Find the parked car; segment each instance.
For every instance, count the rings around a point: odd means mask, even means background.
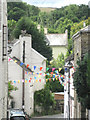
[[[29,120],[26,116],[22,110],[18,109],[12,109],[10,110],[9,111],[9,120]]]

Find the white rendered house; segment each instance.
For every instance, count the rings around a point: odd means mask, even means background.
[[[0,120],[3,118],[6,118],[7,116],[7,103],[8,87],[8,64],[7,60],[8,62],[7,57],[7,40],[8,42],[7,38],[8,40],[7,33],[7,4],[6,0],[0,0]]]
[[[11,60],[9,60],[8,69],[9,75],[9,81],[13,81],[13,85],[17,87],[19,89],[16,91],[14,91],[10,94],[13,96],[13,100],[15,103],[15,108],[21,108],[22,110],[23,100],[24,98],[24,111],[29,115],[31,115],[33,113],[34,107],[34,93],[36,90],[40,90],[40,89],[44,88],[45,82],[45,78],[44,73],[46,70],[46,58],[39,53],[35,50],[32,48],[31,41],[31,35],[27,35],[25,36],[20,36],[19,40],[16,40],[12,47],[12,51],[10,55],[9,59],[11,58]],[[24,95],[23,92],[23,79],[24,81]],[[24,57],[24,61],[23,60],[23,55]],[[23,61],[24,63],[23,65]],[[40,69],[41,67],[41,71]]]

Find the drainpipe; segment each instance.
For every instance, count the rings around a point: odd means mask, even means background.
[[[24,112],[24,107],[25,101],[24,103],[25,93],[25,82],[22,82],[22,108]],[[25,63],[25,41],[23,41],[23,63]],[[22,79],[24,80],[25,79],[24,68],[23,70]]]

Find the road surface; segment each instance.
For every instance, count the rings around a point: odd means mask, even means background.
[[[31,118],[31,120],[64,120],[64,114],[58,114],[54,115],[50,115],[46,116],[36,117]]]

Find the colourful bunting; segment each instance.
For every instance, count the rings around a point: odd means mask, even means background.
[[[9,58],[9,61],[11,61],[11,58]]]
[[[29,66],[29,64],[27,64],[26,68],[30,67]]]
[[[48,80],[49,79],[46,79],[46,83]]]
[[[13,82],[16,83],[16,81]]]
[[[36,66],[34,66],[34,71],[36,68]]]
[[[62,69],[63,68],[59,68],[59,73]]]
[[[18,60],[15,60],[15,64],[17,61]]]
[[[25,80],[25,83],[27,83],[27,80]]]
[[[57,70],[54,72],[58,74],[58,70]]]
[[[41,79],[39,79],[39,82],[41,82]]]
[[[50,68],[46,68],[46,71],[50,70],[48,69]]]
[[[37,79],[35,76],[34,79]]]
[[[50,73],[53,74],[53,72]]]
[[[55,78],[55,75],[53,75],[53,78]]]
[[[18,83],[20,83],[20,80],[18,80]]]
[[[38,82],[38,80],[35,81]]]
[[[29,84],[31,81],[32,80],[29,80]]]
[[[56,70],[54,69],[56,68],[52,68],[52,71]]]
[[[43,67],[40,67],[40,71],[41,71]]]
[[[21,67],[24,63],[20,63]]]
[[[21,81],[24,83],[24,80]]]

